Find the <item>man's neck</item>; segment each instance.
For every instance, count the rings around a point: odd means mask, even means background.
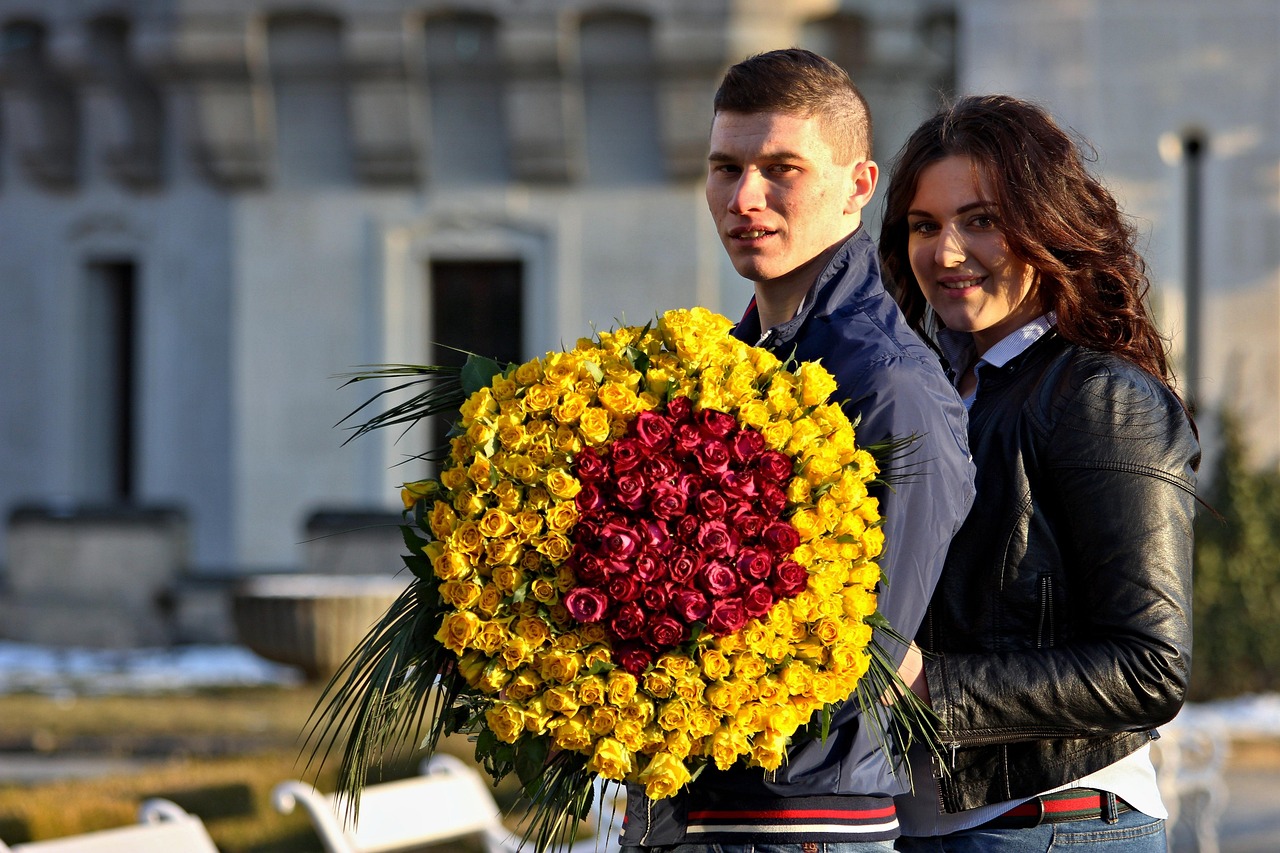
[[[784,276],[770,281],[754,283],[756,302],[762,332],[789,321],[795,317],[810,290],[822,272],[847,240],[847,236],[806,263]]]

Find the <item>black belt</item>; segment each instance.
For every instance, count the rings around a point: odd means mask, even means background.
[[[1129,811],[1131,807],[1111,793],[1089,788],[1075,788],[1038,796],[1011,809],[983,824],[979,828],[1026,828],[1047,824],[1102,818],[1112,822],[1117,814]]]

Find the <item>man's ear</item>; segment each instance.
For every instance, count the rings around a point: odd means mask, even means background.
[[[872,159],[853,163],[853,172],[851,176],[851,191],[846,201],[845,214],[859,213],[870,201],[874,194],[878,180],[879,172],[878,166]]]

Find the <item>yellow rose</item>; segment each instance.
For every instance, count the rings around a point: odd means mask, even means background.
[[[473,565],[468,555],[456,550],[446,550],[442,547],[439,551],[437,557],[432,561],[433,573],[442,580],[457,580],[469,578],[474,574]]]
[[[632,771],[633,765],[632,753],[619,741],[613,738],[605,737],[596,742],[594,751],[588,765],[590,770],[606,778],[618,781],[623,780]]]
[[[664,741],[664,751],[674,757],[683,760],[687,758],[694,747],[694,743],[686,731],[668,731]]]
[[[770,421],[761,427],[760,431],[765,440],[767,447],[772,450],[782,451],[789,446],[793,432],[791,424],[787,421]]]
[[[506,688],[505,694],[507,698],[516,701],[525,701],[537,693],[542,684],[540,677],[527,666],[516,671],[511,681]]]
[[[737,692],[732,685],[722,682],[718,682],[707,687],[704,693],[705,700],[711,708],[724,713],[732,714],[736,712],[741,703]]]
[[[588,726],[591,732],[596,735],[607,735],[612,733],[619,722],[619,714],[616,708],[607,705],[593,706]]]
[[[510,635],[502,623],[494,621],[488,621],[481,624],[479,632],[472,641],[473,646],[487,654],[492,655],[505,645]]]
[[[432,501],[437,499],[440,493],[441,485],[437,480],[422,480],[403,484],[401,494],[405,509],[410,509],[420,500]]]
[[[691,775],[682,760],[661,752],[652,757],[648,764],[639,776],[639,782],[645,786],[645,794],[650,799],[662,799],[673,796],[690,781]]]
[[[450,613],[444,620],[434,638],[456,654],[461,654],[479,634],[481,621],[477,615],[469,611]]]
[[[541,360],[535,359],[518,366],[513,375],[514,381],[520,385],[528,386],[539,382],[543,377],[543,366]]]
[[[588,719],[587,714],[579,713],[553,726],[555,745],[561,749],[572,751],[583,751],[591,745],[592,740],[589,728],[587,727]]]
[[[662,728],[668,731],[678,731],[687,727],[690,716],[688,703],[679,699],[666,702],[658,712],[657,721]]]
[[[751,759],[753,763],[767,770],[776,770],[781,764],[786,753],[786,749],[789,737],[779,732],[766,732],[756,733],[752,740]]]
[[[543,694],[543,698],[549,710],[568,716],[575,714],[579,708],[580,704],[572,687],[560,685],[546,690]]]
[[[539,664],[539,671],[544,680],[567,684],[576,678],[581,668],[582,658],[580,654],[571,654],[557,651],[543,655]]]
[[[490,694],[498,694],[511,679],[511,672],[503,666],[494,664],[486,668],[477,686],[481,690]]]
[[[481,534],[488,538],[497,538],[509,536],[515,529],[511,516],[503,510],[490,508],[486,511],[479,521],[477,525]]]
[[[584,440],[590,445],[599,445],[607,441],[610,435],[611,424],[608,412],[599,408],[589,408],[582,414],[579,424],[579,430]]]
[[[533,648],[527,639],[517,635],[510,638],[500,652],[500,656],[504,666],[513,671],[518,669],[532,659]]]
[[[517,389],[517,385],[513,378],[499,374],[494,376],[491,385],[492,395],[500,404],[511,400],[514,396]]]
[[[552,409],[551,415],[558,424],[569,426],[577,423],[589,406],[591,401],[589,397],[575,391],[570,391],[565,393],[558,403]]]
[[[638,683],[636,677],[630,673],[620,669],[615,669],[607,675],[607,687],[609,703],[620,708],[628,705],[635,696],[638,688]]]
[[[571,501],[562,501],[554,504],[547,509],[545,516],[546,523],[549,530],[555,533],[562,534],[568,533],[578,521],[578,511],[575,503]]]
[[[523,573],[516,566],[509,564],[502,564],[494,567],[492,576],[492,580],[504,597],[512,594],[524,581]]]
[[[728,770],[737,761],[738,757],[747,753],[750,748],[750,743],[744,731],[738,726],[734,724],[721,725],[712,735],[711,748],[711,756],[719,770]]]
[[[612,734],[631,752],[637,752],[644,746],[645,738],[643,726],[636,721],[618,720]]]
[[[671,695],[674,684],[673,678],[664,672],[654,669],[644,674],[644,688],[647,693],[658,698],[665,698]]]
[[[449,504],[443,501],[436,501],[433,505],[428,520],[428,524],[433,535],[438,539],[443,539],[450,535],[454,530],[458,520],[457,515]]]
[[[522,553],[522,547],[518,539],[495,539],[486,542],[485,553],[486,564],[493,566],[512,565],[518,561]]]
[[[544,480],[545,487],[553,497],[563,501],[571,500],[581,491],[581,485],[578,480],[565,470],[559,469],[554,469],[548,472]]]
[[[530,588],[530,593],[535,600],[544,604],[549,604],[558,601],[558,595],[555,586],[544,577],[536,577],[531,581]]]
[[[543,365],[544,369],[543,379],[545,383],[557,388],[563,388],[571,385],[578,375],[578,364],[577,359],[572,353],[560,352],[555,352],[547,355]]]
[[[583,705],[594,706],[602,704],[605,700],[606,690],[604,679],[598,676],[588,676],[580,681],[577,686],[579,700]]]
[[[567,560],[573,550],[573,545],[565,536],[558,533],[551,533],[535,541],[535,546],[538,551],[543,554],[554,564],[560,564]]]
[[[727,677],[731,671],[729,662],[725,655],[719,649],[704,648],[701,652],[701,671],[708,681],[716,681]]]
[[[500,590],[492,583],[486,583],[482,589],[480,597],[475,606],[481,613],[487,616],[493,616],[502,601],[503,596]]]
[[[441,482],[443,486],[451,491],[459,489],[468,479],[468,475],[467,468],[463,466],[457,466],[446,469],[441,472]]]
[[[621,715],[623,719],[632,720],[645,725],[653,721],[656,714],[656,708],[651,700],[643,696],[637,695],[621,709]]]
[[[559,394],[557,390],[548,386],[540,384],[536,384],[526,388],[522,403],[522,408],[527,414],[534,415],[551,410],[559,399]]]
[[[478,417],[495,415],[498,410],[497,402],[489,388],[481,388],[472,394],[463,404],[459,410],[464,422],[469,422]]]
[[[524,639],[534,648],[542,647],[551,639],[550,629],[542,618],[530,615],[521,617],[517,620],[514,630],[515,635]]]
[[[469,581],[449,580],[440,585],[440,595],[443,601],[453,608],[459,610],[464,610],[468,609],[477,602],[480,596],[481,585]]]

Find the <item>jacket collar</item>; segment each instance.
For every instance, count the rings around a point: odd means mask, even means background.
[[[796,316],[790,320],[766,330],[761,330],[755,298],[751,299],[746,311],[732,333],[748,343],[774,348],[791,342],[810,317],[821,317],[830,315],[855,298],[864,298],[883,290],[875,247],[865,227],[861,225],[839,249],[819,275],[806,295]]]

